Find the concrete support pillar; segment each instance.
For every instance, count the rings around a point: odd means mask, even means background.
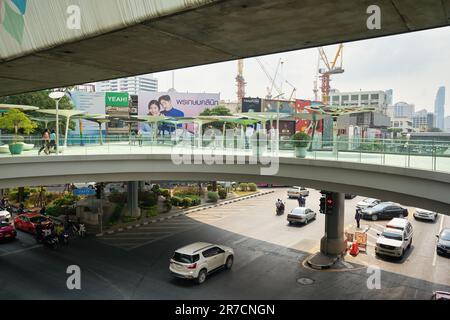
[[[331,214],[325,214],[325,236],[321,239],[321,243],[320,252],[328,256],[336,256],[340,254],[345,250],[344,237],[344,205],[345,201],[343,193],[337,193],[333,192],[332,196],[334,204],[333,211]]]
[[[139,183],[136,181],[130,181],[128,182],[127,183],[127,206],[128,208],[127,213],[133,217],[138,217],[140,214],[140,209],[138,205],[138,197]]]

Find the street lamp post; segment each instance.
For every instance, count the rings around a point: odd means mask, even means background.
[[[49,97],[54,100],[55,100],[56,104],[56,155],[59,155],[59,112],[58,114],[59,108],[59,101],[64,97],[65,93],[60,91],[50,92]]]

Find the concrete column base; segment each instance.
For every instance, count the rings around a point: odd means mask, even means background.
[[[328,236],[324,236],[321,240],[320,251],[322,253],[329,256],[337,256],[343,253],[346,249],[344,241],[344,237],[339,238],[335,239],[330,239],[326,237]]]

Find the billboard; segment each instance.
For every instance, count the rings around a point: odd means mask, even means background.
[[[88,92],[75,91],[70,93],[71,98],[74,104],[76,110],[84,111],[89,114],[105,114],[105,93],[101,92],[96,92],[92,93]],[[82,133],[88,135],[97,135],[99,129],[98,125],[94,122],[85,120],[76,121],[76,127],[74,131],[71,131],[71,133],[80,134],[80,124],[81,122]],[[102,124],[102,129],[105,129],[105,124]]]
[[[141,115],[160,116],[175,117],[196,117],[203,111],[208,108],[213,108],[219,105],[220,99],[220,93],[193,93],[171,92],[139,92],[138,107],[138,114]],[[161,124],[158,128],[158,130],[166,133],[174,131],[174,127],[166,124]],[[139,125],[144,134],[152,131],[151,126],[145,123]],[[193,132],[193,125],[186,125],[186,129]]]
[[[322,102],[307,100],[297,99],[295,102],[295,109],[297,113],[312,113],[312,111],[305,107],[311,106],[315,106],[322,105]],[[312,134],[313,126],[313,122],[309,120],[302,119],[298,117],[294,117],[296,120],[296,131],[303,131],[309,134],[310,135]],[[323,130],[323,121],[317,121],[316,126],[316,133],[321,133]]]
[[[243,113],[250,112],[261,112],[261,99],[259,98],[248,98],[248,97],[242,99],[242,111]]]
[[[279,106],[279,111],[280,113],[284,113],[293,114],[295,111],[295,102],[293,101],[281,100],[272,100],[264,99],[262,103],[262,112],[277,112],[278,104]]]

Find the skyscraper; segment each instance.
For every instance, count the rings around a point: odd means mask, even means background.
[[[445,88],[446,87],[442,86],[438,89],[436,96],[435,103],[435,112],[434,110],[436,117],[436,127],[443,130],[444,128],[444,116],[445,111],[444,107],[445,103]]]
[[[127,92],[130,94],[138,94],[139,91],[147,91],[154,92],[158,91],[158,80],[151,75],[144,76],[136,76],[105,81],[95,83],[96,85],[96,91],[101,92]]]

